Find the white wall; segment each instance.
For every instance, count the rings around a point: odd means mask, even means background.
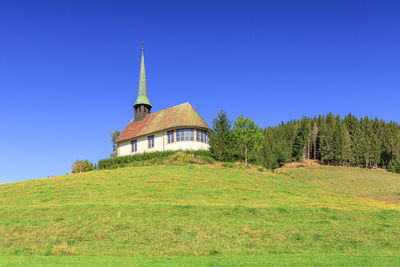
[[[163,132],[154,135],[154,148],[148,148],[148,141],[147,136],[142,138],[137,139],[137,152],[132,152],[131,141],[125,141],[118,144],[118,148],[117,150],[118,156],[123,156],[146,152],[164,151],[169,150],[209,150],[209,144],[197,141],[184,141],[176,142],[168,144],[167,141],[167,132]]]

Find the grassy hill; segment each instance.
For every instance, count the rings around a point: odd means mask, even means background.
[[[282,170],[277,174],[252,170],[223,168],[215,166],[186,165],[180,166],[131,167],[112,170],[106,170],[0,185],[0,265],[53,264],[91,265],[100,264],[125,265],[129,264],[166,265],[231,265],[256,266],[268,263],[275,265],[308,265],[325,263],[354,265],[361,264],[394,264],[400,261],[400,245],[398,238],[400,231],[400,204],[397,197],[400,190],[400,175],[368,170],[320,167]]]
[[[316,166],[316,168],[310,168],[299,168],[280,171],[281,174],[288,176],[299,181],[310,183],[337,191],[355,195],[360,197],[378,200],[393,204],[400,205],[400,175],[382,170],[368,170],[357,168],[349,168],[327,167]]]

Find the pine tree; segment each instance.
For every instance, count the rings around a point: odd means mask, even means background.
[[[213,123],[212,125],[213,131],[210,135],[209,141],[210,145],[210,149],[217,159],[221,161],[232,161],[234,158],[234,149],[235,147],[233,137],[232,129],[232,124],[227,115],[222,109],[217,115],[217,117],[213,119]]]
[[[352,141],[349,133],[346,126],[344,126],[344,143],[342,157],[346,164],[347,167],[348,165],[348,163],[353,161],[352,145]]]
[[[336,121],[335,125],[335,129],[332,138],[332,152],[333,160],[335,161],[336,165],[341,165],[342,157],[344,146],[344,132],[343,127],[340,121],[340,118],[337,118]]]
[[[367,168],[372,165],[371,164],[373,159],[372,147],[373,149],[372,140],[372,130],[369,118],[366,116],[361,121],[361,132],[362,130],[361,138],[362,142],[361,144],[362,146],[361,153],[364,163],[365,168]]]
[[[381,120],[380,123],[381,135],[380,139],[381,147],[381,167],[387,167],[390,161],[392,161],[393,157],[393,148],[394,146],[391,132],[388,124]]]
[[[313,150],[312,148],[313,154],[313,159],[316,159],[317,157],[317,147],[318,131],[318,126],[316,122],[314,120],[313,124],[312,133],[312,140]]]
[[[297,161],[304,160],[304,156],[306,147],[305,148],[306,143],[309,139],[310,135],[310,130],[308,126],[307,119],[303,118],[300,123],[300,125],[297,133],[293,143],[292,153],[293,159]]]
[[[256,160],[265,167],[270,168],[295,160],[300,161],[306,158],[314,158],[328,165],[333,164],[349,166],[356,166],[368,168],[373,167],[392,168],[396,171],[400,171],[400,125],[394,122],[385,123],[385,121],[376,119],[371,120],[367,117],[358,119],[350,113],[343,119],[330,113],[325,116],[320,115],[311,119],[303,117],[300,121],[291,120],[285,123],[283,122],[275,127],[270,127],[260,132],[265,139],[261,144],[261,148],[257,153],[255,149],[249,149],[244,157]],[[224,145],[224,147],[232,147],[232,150],[244,152],[244,148],[243,144],[234,142],[230,145]],[[214,150],[215,145],[211,145]]]
[[[270,136],[266,134],[264,135],[264,139],[262,142],[261,148],[258,154],[261,165],[268,169],[272,169],[273,170],[279,167],[280,166],[274,153],[274,146]]]
[[[334,159],[333,135],[335,128],[335,120],[334,116],[330,113],[326,116],[325,122],[323,127],[323,131],[321,135],[321,160],[329,165]]]

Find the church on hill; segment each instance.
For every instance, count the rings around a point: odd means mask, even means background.
[[[142,52],[138,94],[137,98],[133,106],[134,110],[134,117],[126,127],[115,142],[117,143],[117,156],[124,156],[138,153],[173,150],[209,150],[209,133],[211,129],[209,126],[188,102],[152,113],[151,112],[152,106],[147,95],[147,90],[145,70],[143,48]]]

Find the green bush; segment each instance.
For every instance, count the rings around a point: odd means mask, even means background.
[[[225,162],[220,166],[230,168],[234,168],[235,167],[234,163],[230,162]]]
[[[126,156],[112,158],[101,160],[99,161],[98,166],[99,169],[112,169],[131,166],[135,166],[154,165],[158,163],[174,163],[178,164],[193,163],[213,163],[214,161],[213,154],[207,150],[191,151],[170,151],[156,152],[144,153]]]
[[[264,168],[260,168],[262,167],[258,168],[259,173],[260,172],[264,172]]]
[[[95,168],[93,164],[87,160],[82,161],[80,160],[76,160],[73,164],[71,168],[73,174],[74,173],[86,172],[94,170]]]
[[[175,153],[174,151],[167,151],[163,152],[155,152],[138,154],[126,156],[111,158],[99,161],[98,166],[99,169],[114,169],[116,168],[137,165],[138,162],[149,161],[155,162],[164,160],[165,159]]]
[[[209,164],[213,164],[215,161],[212,157],[204,155],[200,156],[200,157],[204,162]]]
[[[214,156],[212,152],[208,150],[197,150],[193,151],[189,150],[183,151],[186,153],[192,154],[194,154],[192,155],[203,157],[201,156],[206,156],[210,157],[214,159]]]
[[[400,173],[400,163],[397,163],[396,172],[396,173]]]
[[[392,162],[393,161],[390,161],[387,166],[387,171],[391,172],[395,172],[394,166]]]

